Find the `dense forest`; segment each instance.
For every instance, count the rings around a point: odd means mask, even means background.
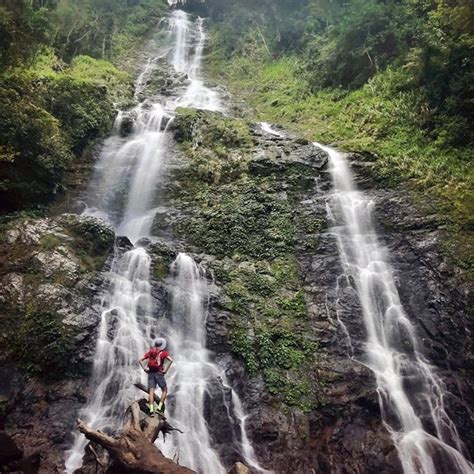
[[[407,183],[422,196],[428,194],[431,203],[436,203],[445,219],[455,232],[471,230],[473,210],[472,163],[474,92],[474,9],[471,0],[395,1],[365,0],[335,1],[313,0],[245,1],[210,0],[207,4],[213,31],[212,55],[208,65],[215,75],[229,81],[233,94],[246,100],[261,119],[285,124],[313,140],[335,144],[347,150],[369,152],[373,174],[387,185]],[[463,254],[464,264],[469,266],[473,259],[464,242],[456,246],[455,254]]]
[[[166,2],[154,0],[6,0],[0,4],[0,100],[3,106],[0,121],[0,197],[2,210],[38,209],[63,189],[63,181],[65,174],[96,140],[110,131],[115,113],[114,103],[125,103],[130,99],[133,89],[128,73],[114,66],[131,46],[140,40],[155,26],[165,10]]]

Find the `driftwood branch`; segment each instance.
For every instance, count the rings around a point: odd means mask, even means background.
[[[99,454],[92,444],[89,444],[88,447],[89,450],[93,455],[97,463],[101,468],[105,470],[108,465],[107,460],[108,459],[105,459],[101,456]]]
[[[78,428],[89,440],[105,449],[110,456],[112,462],[107,472],[117,472],[121,470],[127,472],[151,473],[164,473],[189,474],[195,472],[187,468],[180,466],[172,460],[165,457],[157,447],[153,444],[161,432],[163,436],[176,429],[171,426],[163,415],[151,417],[146,414],[147,406],[145,399],[133,403],[129,408],[130,418],[124,427],[122,432],[116,437],[112,437],[100,431],[91,429],[82,420],[78,420]]]

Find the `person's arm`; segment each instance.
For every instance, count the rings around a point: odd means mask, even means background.
[[[149,358],[145,356],[143,358],[139,360],[139,364],[144,371],[147,372],[148,372],[148,371],[147,367],[143,364],[143,361],[147,360]]]
[[[166,374],[169,369],[171,366],[173,362],[173,359],[168,355],[165,359],[166,361],[167,359],[169,363],[168,364],[166,368],[164,369],[163,374]],[[163,363],[163,367],[165,364],[166,363]]]

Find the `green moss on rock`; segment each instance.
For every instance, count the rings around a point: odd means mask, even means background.
[[[242,119],[228,118],[219,113],[193,109],[179,108],[174,123],[175,136],[187,153],[192,158],[191,165],[191,170],[194,175],[207,182],[214,183],[227,182],[241,175],[245,170],[250,157],[250,150],[253,144],[253,140],[248,123]]]
[[[223,284],[225,296],[221,304],[234,314],[231,324],[230,342],[232,352],[243,359],[250,375],[262,374],[267,390],[278,401],[290,406],[297,406],[307,411],[321,402],[319,383],[311,377],[316,365],[317,344],[309,339],[307,305],[304,293],[300,288],[297,265],[292,254],[271,261],[263,260],[238,262],[229,259],[214,262],[213,269],[219,283]]]
[[[94,259],[98,258],[99,262],[106,256],[113,245],[115,236],[112,228],[101,221],[94,218],[84,217],[79,218],[75,215],[64,215],[60,217],[59,221],[75,240],[74,250],[78,251],[79,255],[85,258]],[[93,268],[99,269],[94,263]]]
[[[26,314],[18,328],[13,345],[13,356],[22,368],[31,375],[40,375],[50,379],[58,379],[67,375],[71,375],[74,369],[70,363],[75,359],[70,355],[73,350],[72,337],[72,330],[64,325],[56,314],[49,312],[37,312],[31,311]]]
[[[294,230],[290,204],[273,191],[270,180],[251,180],[245,177],[231,183],[219,186],[208,186],[204,184],[194,197],[197,205],[189,221],[182,224],[183,231],[190,236],[194,243],[208,253],[220,256],[245,256],[257,258],[274,258],[286,254],[293,244]]]
[[[43,249],[47,250],[51,250],[57,247],[61,244],[61,240],[57,235],[53,234],[45,234],[47,235],[43,235],[40,239],[40,245]]]

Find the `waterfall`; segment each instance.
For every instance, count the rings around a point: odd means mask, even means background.
[[[215,111],[223,111],[217,92],[206,87],[202,78],[201,71],[201,66],[203,57],[203,53],[206,41],[206,35],[202,18],[198,18],[196,30],[194,34],[196,47],[193,58],[187,71],[188,78],[190,83],[185,93],[180,99],[178,105],[182,107],[191,107]]]
[[[221,391],[228,387],[224,372],[212,362],[210,353],[206,348],[206,336],[205,327],[207,315],[208,297],[207,284],[204,271],[189,255],[180,253],[171,267],[172,282],[171,287],[171,303],[170,318],[163,321],[160,327],[161,333],[166,334],[174,354],[174,366],[169,378],[170,393],[174,393],[174,402],[168,417],[172,425],[183,429],[183,434],[172,434],[166,443],[160,442],[160,446],[164,454],[169,457],[178,456],[181,464],[188,466],[199,472],[210,474],[224,474],[226,470],[213,449],[206,421],[204,417],[204,401],[210,384],[216,384]],[[229,414],[229,427],[232,423],[232,417],[240,422],[241,430],[239,443],[245,462],[256,469],[261,471],[252,448],[243,429],[244,418],[238,396],[233,392],[234,403]]]
[[[138,396],[132,384],[137,381],[146,382],[146,375],[138,366],[138,360],[160,333],[168,338],[171,352],[176,361],[170,373],[169,383],[174,402],[172,421],[186,428],[185,434],[161,445],[164,452],[178,452],[180,463],[203,473],[225,473],[225,468],[215,450],[204,415],[204,400],[208,384],[217,379],[223,388],[230,390],[223,374],[212,361],[205,347],[205,326],[207,297],[206,282],[203,272],[188,255],[180,254],[171,269],[173,280],[170,290],[172,296],[170,321],[155,317],[151,292],[150,272],[151,258],[143,247],[137,246],[124,253],[116,251],[108,279],[108,289],[103,296],[101,318],[90,386],[92,395],[79,415],[91,428],[114,431],[121,425],[124,410]],[[117,235],[126,235],[135,244],[143,237],[152,237],[151,230],[157,206],[157,190],[163,180],[163,172],[171,147],[167,127],[173,121],[175,108],[182,105],[218,110],[222,109],[217,93],[204,86],[200,70],[205,39],[203,19],[192,21],[186,13],[176,10],[169,17],[168,48],[152,52],[136,82],[135,99],[146,91],[146,82],[157,66],[156,61],[166,56],[177,72],[187,74],[190,83],[173,99],[155,96],[135,106],[128,114],[135,118],[130,135],[123,138],[120,133],[125,114],[119,112],[111,137],[104,142],[88,191],[87,207],[84,213],[102,218],[114,226]],[[243,460],[256,470],[261,470],[245,432],[245,416],[238,395],[232,391],[233,405],[230,409],[229,423],[236,419],[240,430],[236,443]],[[66,472],[71,473],[81,467],[87,441],[83,435],[77,434],[65,461]]]
[[[445,410],[444,402],[445,392],[443,383],[422,355],[414,328],[401,304],[392,269],[388,263],[385,248],[379,243],[372,221],[373,202],[363,193],[357,190],[345,157],[336,150],[314,143],[329,154],[330,170],[333,182],[333,193],[328,203],[328,214],[333,223],[333,232],[337,241],[346,284],[354,282],[362,310],[366,334],[364,363],[373,371],[376,381],[376,388],[384,424],[390,433],[397,449],[404,473],[440,474],[473,473],[473,465],[463,456],[463,447],[455,427]]]
[[[102,306],[106,308],[102,313],[93,368],[93,373],[90,385],[94,388],[92,396],[87,405],[80,415],[89,425],[97,429],[117,429],[121,424],[124,409],[137,395],[132,383],[139,381],[146,383],[145,374],[137,369],[137,358],[147,350],[147,336],[156,322],[150,317],[152,310],[151,289],[149,279],[151,259],[143,248],[136,248],[114,259],[109,278],[110,287],[104,298]],[[68,453],[65,465],[66,471],[71,473],[81,467],[87,440],[83,435],[76,435],[74,444]]]

